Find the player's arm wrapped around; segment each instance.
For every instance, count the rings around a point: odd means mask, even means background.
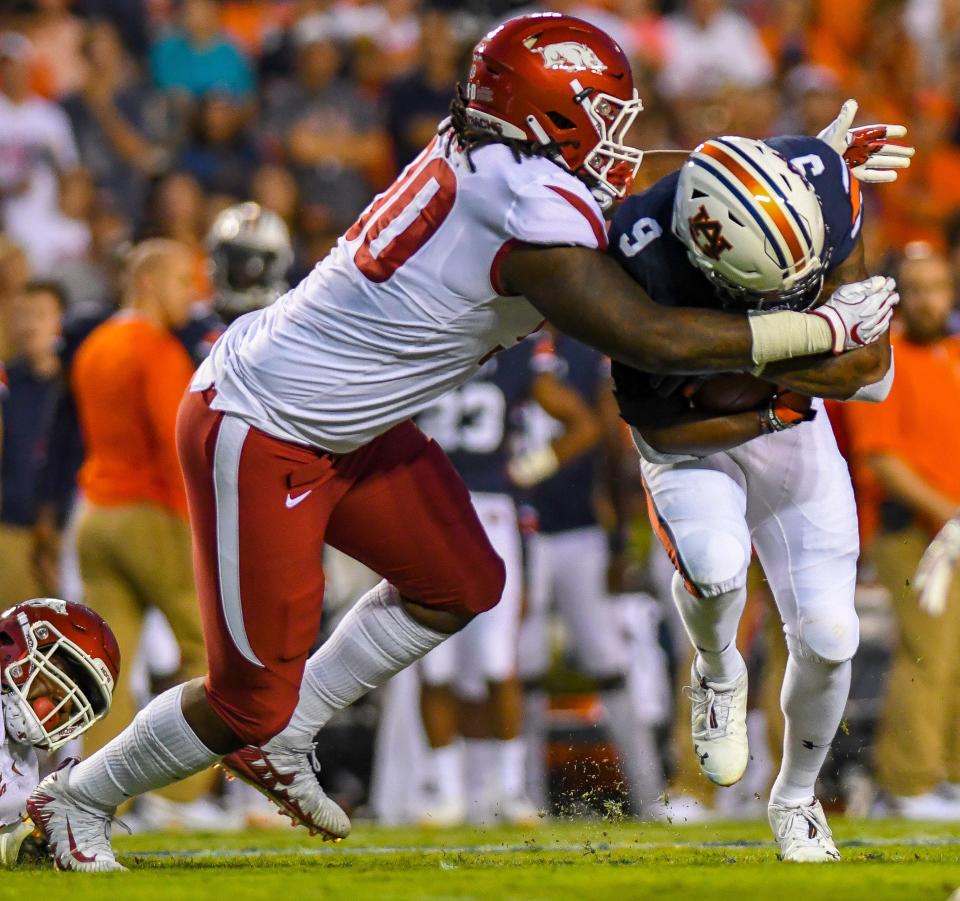
[[[641,453],[648,458],[652,455],[702,457],[730,449],[760,436],[792,428],[816,417],[810,398],[790,391],[780,391],[771,384],[763,399],[754,401],[748,409],[736,408],[728,412],[709,408],[698,401],[698,394],[704,385],[704,380],[695,379],[678,386],[673,382],[666,383],[674,390],[667,394],[657,390],[665,384],[663,379],[615,363],[613,369],[617,399],[623,419],[633,427],[642,443]]]

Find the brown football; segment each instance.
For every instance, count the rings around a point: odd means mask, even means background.
[[[699,408],[713,412],[734,413],[757,409],[771,399],[777,390],[777,386],[747,373],[723,373],[710,378],[700,386],[692,396],[693,403]]]

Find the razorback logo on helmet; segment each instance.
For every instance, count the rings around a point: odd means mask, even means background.
[[[588,71],[599,75],[608,68],[593,50],[584,44],[576,42],[560,42],[539,47],[533,46],[529,48],[534,52],[538,53],[542,56],[545,68],[568,72],[581,72]]]
[[[719,260],[723,251],[732,249],[732,244],[722,234],[722,224],[717,220],[711,218],[705,206],[701,204],[697,213],[688,220],[691,235],[696,243],[706,255],[715,260]]]

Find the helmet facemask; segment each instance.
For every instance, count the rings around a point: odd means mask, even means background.
[[[600,140],[584,159],[580,170],[590,178],[592,192],[602,208],[607,209],[614,201],[623,199],[630,194],[633,181],[642,162],[643,152],[626,144],[625,139],[643,106],[637,90],[633,89],[633,97],[629,100],[623,100],[606,93],[594,93],[589,88],[577,92],[577,99],[597,133]],[[576,90],[579,84],[574,80],[573,85]]]
[[[99,670],[81,648],[67,638],[48,621],[29,623],[24,615],[22,625],[28,651],[24,657],[7,665],[2,674],[2,702],[7,731],[13,740],[52,752],[85,731],[108,711],[113,680],[108,672]],[[29,695],[40,677],[54,696],[52,709],[38,713]]]

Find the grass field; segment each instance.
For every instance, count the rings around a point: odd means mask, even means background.
[[[361,827],[341,845],[324,844],[297,830],[247,832],[238,834],[117,836],[116,844],[131,873],[89,876],[32,870],[0,876],[0,898],[27,897],[70,901],[197,898],[227,901],[267,898],[285,901],[304,898],[373,899],[540,899],[544,901],[645,898],[744,901],[748,899],[869,901],[947,899],[960,887],[960,826],[888,822],[846,822],[837,818],[834,829],[845,860],[835,865],[789,865],[778,862],[765,824],[752,822],[678,826],[586,821],[545,822],[534,828],[480,828],[442,831]]]

